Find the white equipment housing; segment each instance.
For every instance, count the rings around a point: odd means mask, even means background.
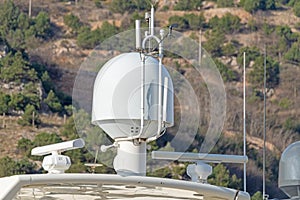
[[[124,53],[108,61],[99,72],[95,81],[94,86],[92,123],[101,127],[112,139],[129,138],[133,138],[136,136],[147,139],[156,135],[157,133],[158,121],[158,91],[159,87],[167,87],[167,96],[162,96],[162,98],[166,99],[166,114],[164,123],[166,128],[172,126],[174,122],[173,115],[173,87],[170,75],[164,66],[162,66],[162,77],[168,79],[168,86],[159,83],[158,60],[150,56],[145,58],[144,75],[145,73],[144,86],[144,125],[143,130],[140,125],[141,115],[141,67],[141,55],[137,52],[133,52],[131,53]]]
[[[45,157],[44,157],[42,165],[43,168],[50,173],[56,174],[61,173],[63,173],[70,168],[71,164],[71,159],[67,156],[61,155],[59,154],[65,151],[76,149],[84,147],[85,144],[83,139],[77,139],[75,140],[53,144],[35,148],[31,150],[31,155],[44,156],[42,155],[53,154]]]
[[[300,152],[300,141],[298,141],[288,146],[284,151],[281,156],[281,158],[279,164],[279,168],[278,185],[280,189],[292,199],[299,199],[300,195],[300,175],[299,171],[300,167],[300,162],[299,158]]]
[[[44,157],[42,165],[43,168],[50,173],[56,174],[61,173],[63,173],[70,168],[71,164],[71,161],[69,157],[67,156],[55,154],[54,154]]]
[[[196,164],[189,164],[187,167],[187,172],[188,176],[190,176],[192,181],[195,182],[199,182],[206,183],[207,181],[208,176],[212,174],[212,166],[209,165],[209,164],[199,161],[197,161]]]

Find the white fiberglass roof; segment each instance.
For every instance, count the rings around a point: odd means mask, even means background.
[[[215,186],[213,185],[188,181],[149,177],[137,176],[124,176],[104,174],[46,174],[22,175],[18,175],[4,178],[0,178],[0,186],[1,190],[0,195],[0,199],[8,200],[15,199],[85,199],[110,199],[114,200],[129,199],[137,199],[141,200],[150,199],[192,199],[211,199],[246,200],[250,200],[249,193],[238,191],[238,190]]]
[[[68,185],[62,185],[42,186],[28,187],[22,188],[14,199],[40,199],[47,200],[45,199],[70,200],[76,199],[97,200],[107,199],[116,200],[127,199],[140,200],[156,199],[167,200],[175,200],[179,199],[194,200],[203,199],[203,196],[191,191],[177,189],[157,187],[139,187],[127,185],[128,186],[114,185],[74,185],[70,184]]]

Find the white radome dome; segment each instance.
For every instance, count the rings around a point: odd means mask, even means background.
[[[113,58],[106,63],[98,73],[94,85],[92,115],[92,123],[101,127],[112,139],[133,137],[140,133],[141,93],[141,58],[140,53],[133,52],[131,53],[124,53]],[[145,113],[143,134],[142,132],[141,138],[148,138],[157,135],[158,119],[157,111],[158,101],[158,66],[159,64],[157,59],[149,56],[145,60],[145,64],[144,107]],[[173,86],[171,78],[166,68],[162,65],[162,80],[164,80],[166,76],[168,79],[167,105],[165,123],[166,127],[172,126],[174,122],[173,109]],[[161,85],[163,92],[164,86]],[[162,100],[164,97],[162,94]]]

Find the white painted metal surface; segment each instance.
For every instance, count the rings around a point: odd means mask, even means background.
[[[118,141],[117,155],[114,160],[113,166],[116,171],[119,175],[136,175],[145,176],[146,174],[146,143],[144,142],[138,143],[140,144],[135,144],[131,141],[120,141],[119,143]]]
[[[50,154],[54,152],[56,152],[60,153],[66,151],[80,148],[84,147],[85,143],[83,139],[75,139],[75,140],[58,143],[54,144],[46,145],[47,146],[33,148],[31,152],[31,155],[43,156],[44,155]]]
[[[98,199],[203,199],[208,199],[251,200],[248,193],[232,189],[205,184],[186,181],[160,178],[147,177],[131,176],[123,177],[118,175],[96,174],[39,174],[37,175],[19,175],[3,178],[0,179],[0,189],[1,187],[0,199],[9,200],[14,198],[18,193],[23,191],[28,194],[28,190],[32,187],[41,189],[36,190],[38,194],[39,190],[43,192],[44,198],[57,194],[62,195],[55,198],[58,199],[68,199],[63,197],[76,186],[80,188],[72,192],[76,196],[76,191],[82,195],[86,192],[91,196],[98,197]],[[46,192],[50,190],[57,188],[61,188],[61,192]],[[85,198],[76,198],[80,200]]]
[[[230,155],[214,154],[194,153],[185,152],[185,153],[181,152],[177,152],[157,151],[153,151],[152,154],[152,158],[155,159],[175,160],[184,161],[188,161],[193,162],[202,160],[203,161],[215,163],[243,163],[248,162],[248,156]]]

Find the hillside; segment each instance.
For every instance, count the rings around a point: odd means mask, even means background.
[[[221,137],[213,150],[214,153],[242,154],[242,91],[242,53],[246,52],[247,60],[247,147],[250,160],[248,167],[248,188],[251,194],[261,189],[263,115],[262,86],[262,72],[264,49],[266,45],[268,74],[267,105],[267,137],[268,167],[267,171],[269,188],[267,188],[272,197],[284,197],[276,188],[278,162],[282,151],[290,144],[300,139],[300,103],[300,18],[297,14],[297,1],[268,0],[269,4],[257,4],[261,7],[246,7],[245,0],[237,1],[218,0],[212,1],[180,1],[159,1],[156,14],[156,22],[158,27],[166,27],[170,24],[178,23],[176,30],[198,41],[200,28],[204,47],[213,58],[223,78],[226,92],[226,119]],[[8,157],[20,159],[29,156],[30,163],[35,159],[28,155],[28,148],[36,145],[58,140],[76,137],[74,125],[72,121],[71,102],[72,90],[77,73],[83,61],[93,52],[93,48],[112,35],[132,28],[133,19],[143,18],[144,11],[150,7],[143,1],[121,3],[117,0],[71,1],[33,1],[32,18],[28,16],[28,2],[21,0],[8,5],[7,1],[0,1],[0,18],[0,44],[0,48],[8,45],[7,55],[0,59],[0,113],[5,113],[0,118],[0,157]],[[194,141],[188,150],[199,151],[208,126],[210,97],[202,77],[184,60],[170,55],[164,61],[189,81],[194,88],[200,101],[200,127]],[[160,147],[170,143],[178,127],[174,126],[155,144]],[[9,78],[9,66],[18,58],[22,64],[14,63],[17,71],[21,65],[22,71],[16,76]],[[55,133],[56,137],[49,136],[40,143],[35,137],[41,133]],[[235,174],[241,178],[241,166],[228,166],[231,170],[231,175]],[[85,171],[84,167],[78,164],[73,171]],[[78,161],[94,160],[89,155]],[[185,176],[173,171],[170,176]],[[182,105],[175,104],[177,114]],[[19,57],[17,52],[23,52]],[[193,118],[192,113],[187,117]],[[109,52],[102,52],[104,56]],[[180,167],[174,164],[173,168]],[[19,81],[14,77],[20,77]]]

